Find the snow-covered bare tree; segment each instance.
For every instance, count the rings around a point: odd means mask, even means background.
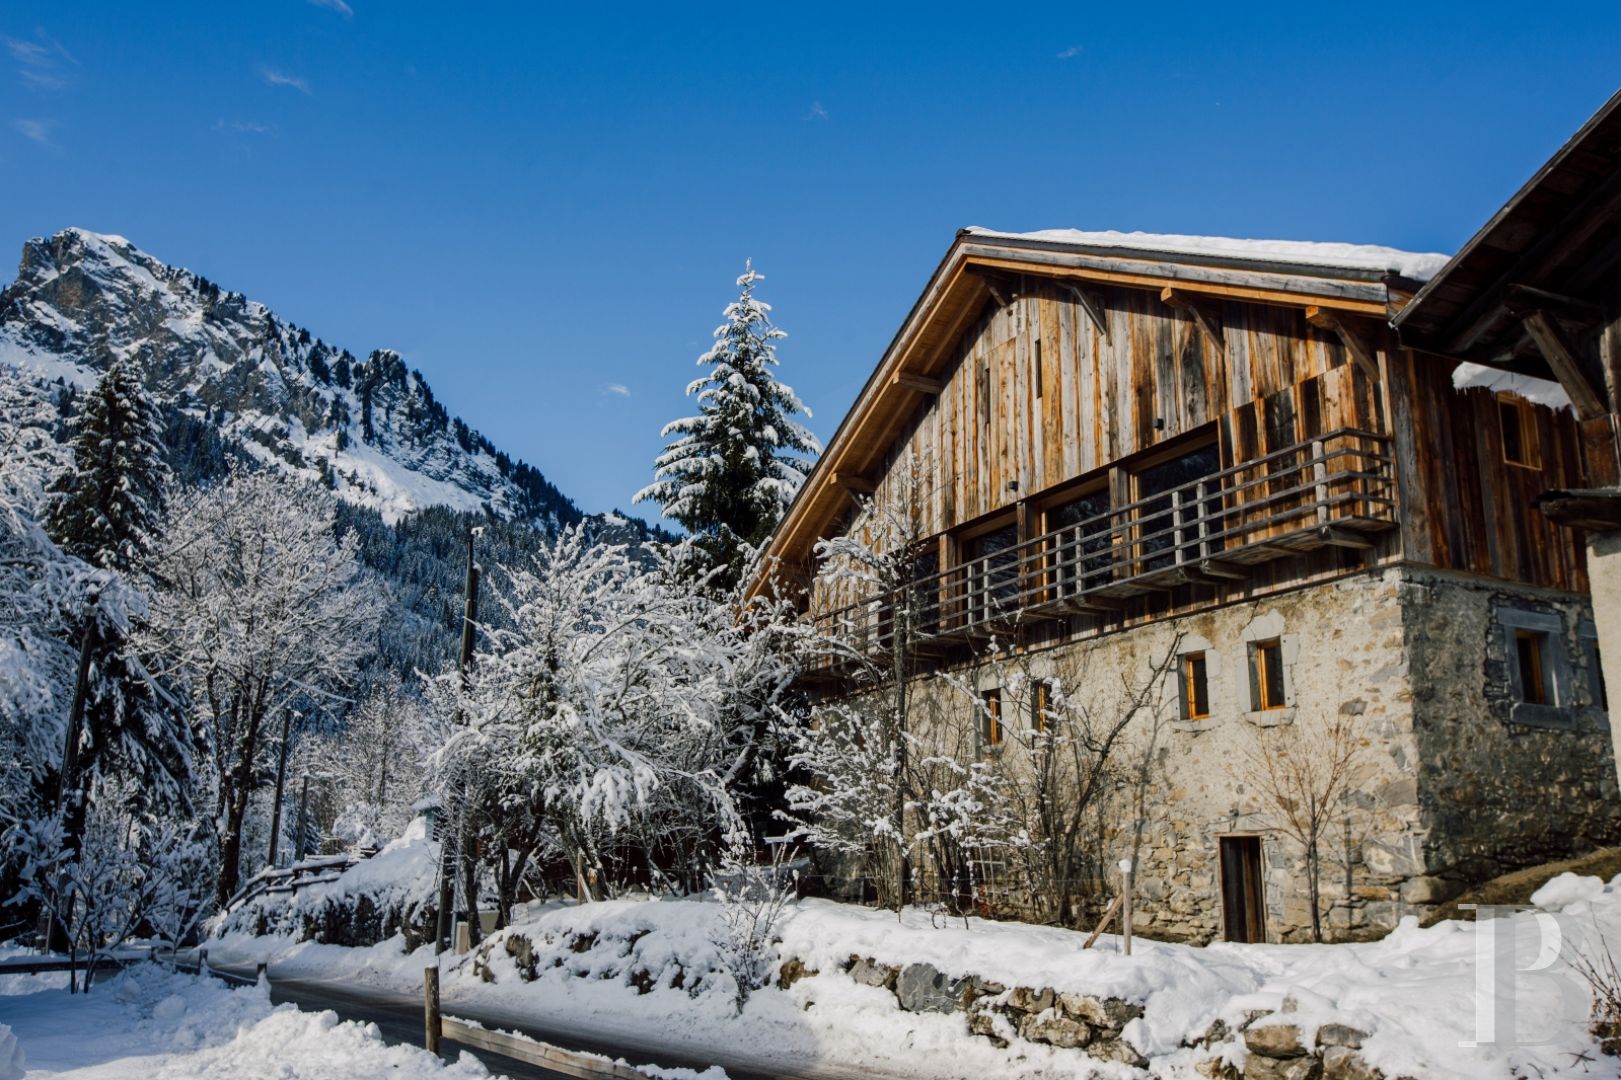
[[[331,834],[348,849],[377,848],[398,837],[414,815],[410,806],[422,797],[425,715],[423,700],[388,683],[375,687],[361,705],[347,715],[339,732],[307,741],[298,758],[307,771],[318,771],[338,810]]]
[[[499,869],[505,908],[531,857],[550,844],[562,848],[582,894],[610,884],[609,842],[627,843],[643,859],[673,840],[677,862],[700,863],[718,838],[739,823],[734,797],[739,782],[759,764],[758,747],[779,725],[792,672],[792,634],[781,609],[761,606],[739,619],[737,609],[697,588],[667,556],[653,555],[651,567],[623,547],[596,543],[582,527],[566,529],[527,566],[508,568],[497,594],[511,628],[489,628],[469,679],[449,675],[432,683],[441,725],[439,749],[430,757],[429,785],[442,800],[480,818],[487,851],[506,860]]]
[[[636,494],[636,502],[651,501],[696,537],[726,580],[735,580],[751,549],[764,542],[798,491],[821,444],[794,416],[811,414],[791,388],[776,379],[776,343],[787,335],[770,321],[770,306],[754,296],[755,285],[764,278],[749,265],[737,281],[741,296],[725,308],[725,321],[714,331],[715,345],[697,360],[708,371],[688,385],[686,393],[697,398],[698,414],[673,421],[663,429],[662,437],[673,438],[655,462],[654,482]]]
[[[294,483],[271,471],[235,471],[221,484],[175,507],[153,567],[161,586],[153,606],[149,644],[188,690],[199,735],[210,751],[207,786],[219,848],[218,902],[230,898],[243,872],[242,829],[252,794],[266,779],[271,741],[266,725],[301,696],[317,703],[338,695],[354,676],[356,663],[371,650],[382,613],[380,595],[357,563],[354,536],[336,537],[334,502],[317,489]]]

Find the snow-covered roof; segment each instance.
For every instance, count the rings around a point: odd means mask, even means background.
[[[1427,281],[1447,263],[1449,256],[1438,253],[1415,253],[1385,246],[1311,241],[1244,239],[1223,237],[1135,232],[1051,229],[1028,232],[1005,232],[972,225],[964,232],[992,239],[1016,240],[1175,255],[1215,257],[1248,262],[1281,262],[1328,269],[1389,272],[1418,281]]]

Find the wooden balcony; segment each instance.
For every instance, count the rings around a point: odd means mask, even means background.
[[[1123,609],[1130,598],[1187,585],[1219,586],[1244,581],[1258,564],[1330,546],[1371,549],[1375,533],[1396,526],[1396,487],[1388,437],[1345,428],[1250,460],[930,575],[919,576],[888,593],[812,615],[820,632],[864,654],[885,654],[894,646],[898,609],[906,615],[913,649],[925,653],[1009,633],[1016,626],[1078,614],[1109,614]]]

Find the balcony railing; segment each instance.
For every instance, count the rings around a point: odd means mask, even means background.
[[[1258,457],[1011,546],[911,580],[903,588],[813,615],[818,628],[826,635],[864,652],[885,652],[893,647],[899,606],[905,605],[912,645],[924,650],[1005,633],[1016,623],[1119,610],[1129,598],[1189,584],[1219,585],[1245,579],[1256,564],[1328,546],[1371,548],[1370,534],[1395,526],[1396,490],[1388,437],[1347,428]]]

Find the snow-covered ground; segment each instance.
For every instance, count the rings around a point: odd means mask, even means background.
[[[216,980],[172,973],[155,964],[142,964],[97,985],[90,995],[69,996],[64,975],[0,975],[0,1080],[60,1078],[67,1080],[260,1080],[434,1080],[491,1076],[479,1062],[466,1056],[447,1063],[416,1047],[384,1045],[374,1026],[343,1022],[330,1012],[303,1012],[289,1005],[272,1007],[265,987],[228,988]]]
[[[1010,923],[937,919],[923,912],[895,914],[814,900],[790,907],[781,927],[780,952],[819,972],[787,988],[758,991],[738,1013],[714,943],[722,932],[720,905],[696,901],[622,900],[579,906],[548,904],[523,915],[509,932],[528,939],[535,978],[519,977],[523,957],[498,944],[481,973],[472,956],[445,959],[445,1008],[517,1023],[543,1018],[597,1039],[633,1039],[689,1055],[725,1049],[723,1063],[812,1075],[928,1077],[1143,1075],[1125,1064],[1093,1062],[1080,1052],[1014,1039],[1005,1050],[969,1033],[963,1014],[904,1012],[891,991],[860,983],[842,969],[853,955],[895,966],[927,962],[949,977],[974,975],[1010,986],[1122,998],[1144,1004],[1144,1015],[1124,1033],[1158,1076],[1191,1076],[1195,1064],[1218,1053],[1242,1063],[1242,1039],[1217,1040],[1214,1050],[1182,1045],[1219,1019],[1235,1030],[1258,1014],[1278,1014],[1260,1023],[1298,1022],[1308,1043],[1319,1024],[1342,1023],[1368,1033],[1362,1057],[1389,1076],[1454,1078],[1586,1076],[1597,1051],[1586,1029],[1589,995],[1568,960],[1600,939],[1621,942],[1621,883],[1563,875],[1536,895],[1541,911],[1486,923],[1513,962],[1497,967],[1498,1005],[1481,1011],[1482,947],[1476,924],[1453,922],[1422,930],[1410,919],[1381,942],[1325,946],[1221,944],[1199,948],[1138,940],[1130,958],[1110,936],[1085,953],[1075,932]],[[329,977],[412,993],[433,956],[429,949],[407,956],[397,940],[366,950],[234,935],[210,943],[211,958],[270,961],[272,975]]]

